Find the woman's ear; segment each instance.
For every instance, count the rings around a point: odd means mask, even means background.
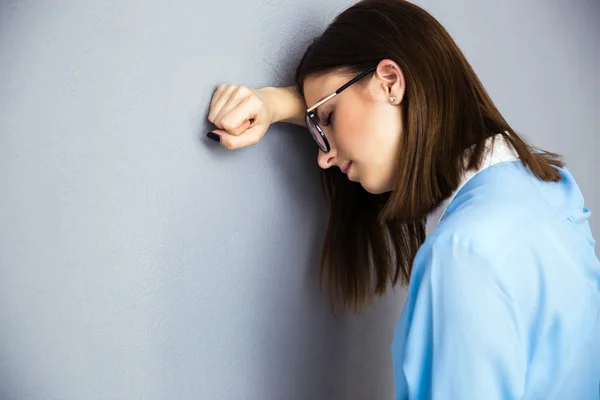
[[[391,59],[384,59],[379,62],[376,71],[376,76],[379,81],[384,94],[392,104],[397,104],[401,103],[405,92],[405,84],[404,75],[399,65]]]

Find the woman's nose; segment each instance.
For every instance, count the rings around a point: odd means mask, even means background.
[[[329,152],[323,152],[320,148],[317,160],[319,165],[321,169],[326,169],[334,165],[334,161],[335,161],[337,155],[337,151],[332,147],[333,148],[330,148]]]

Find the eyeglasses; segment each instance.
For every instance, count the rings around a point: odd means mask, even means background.
[[[324,98],[311,107],[307,109],[305,119],[306,125],[318,146],[322,151],[326,153],[330,151],[330,145],[322,129],[319,125],[317,121],[318,118],[315,112],[316,108],[337,95],[354,83],[375,70],[378,67],[372,67],[358,75],[342,86],[330,95]]]

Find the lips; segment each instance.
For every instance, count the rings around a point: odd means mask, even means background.
[[[349,161],[340,167],[341,171],[345,174],[347,174],[352,164],[352,161]]]

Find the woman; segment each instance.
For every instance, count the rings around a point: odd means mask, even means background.
[[[208,119],[219,128],[207,135],[231,150],[256,144],[272,122],[283,121],[307,126],[319,148],[318,163],[322,170],[323,188],[329,204],[329,220],[320,260],[320,273],[332,297],[354,311],[395,283],[408,283],[408,298],[395,331],[392,353],[397,399],[598,399],[600,394],[600,268],[581,192],[558,155],[532,147],[503,118],[455,42],[431,15],[409,2],[398,0],[364,0],[343,11],[308,48],[296,71],[296,87],[252,89],[233,85],[220,85],[212,99]]]

